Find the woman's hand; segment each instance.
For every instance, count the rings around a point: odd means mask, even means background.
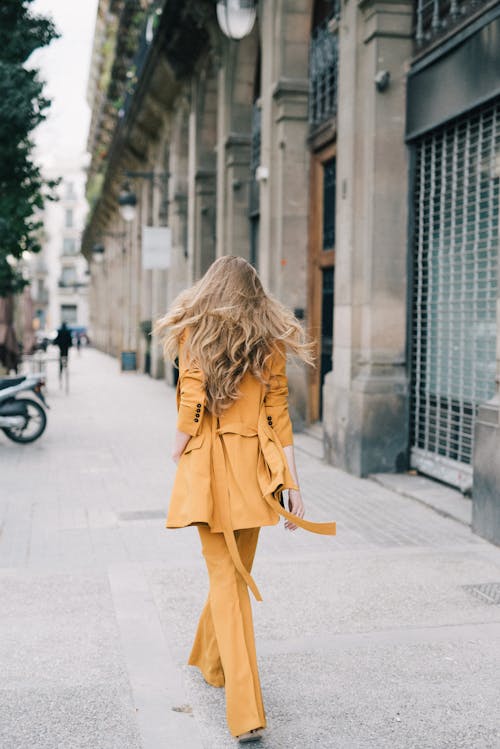
[[[288,492],[288,507],[290,512],[296,515],[301,518],[303,518],[305,513],[305,509],[300,490],[290,489]],[[285,528],[292,531],[297,529],[297,525],[287,519],[285,522]]]
[[[288,507],[290,512],[303,519],[305,512],[305,510],[301,495],[300,489],[290,489],[288,492]],[[292,443],[283,447],[284,452],[289,470],[296,485],[298,486],[298,480],[297,471],[295,463],[294,448]],[[296,530],[297,526],[292,521],[286,520],[285,523],[285,528],[289,530]]]
[[[172,458],[176,464],[179,462],[181,456],[185,449],[187,444],[191,437],[189,434],[176,430],[174,440],[174,444],[172,454]]]

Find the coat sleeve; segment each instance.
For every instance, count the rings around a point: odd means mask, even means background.
[[[178,398],[178,408],[177,429],[182,432],[195,436],[200,432],[205,408],[205,400],[204,377],[202,371],[198,368],[187,362],[184,354],[182,338],[179,347],[179,377],[177,394]]]
[[[273,354],[271,365],[271,369],[268,388],[264,401],[266,415],[268,422],[275,432],[280,442],[283,447],[293,444],[293,431],[288,408],[288,383],[286,373],[286,356],[284,352],[277,352]]]

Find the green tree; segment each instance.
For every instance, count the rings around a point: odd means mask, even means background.
[[[21,258],[24,251],[38,252],[41,248],[36,235],[41,223],[36,217],[37,209],[42,209],[46,199],[53,199],[54,182],[44,180],[37,165],[33,161],[33,145],[30,134],[45,117],[50,102],[43,94],[43,82],[39,79],[37,70],[27,69],[25,63],[34,50],[47,45],[58,36],[53,23],[50,19],[32,14],[29,7],[34,0],[1,0],[0,5],[0,297],[21,291],[26,282],[12,260]]]

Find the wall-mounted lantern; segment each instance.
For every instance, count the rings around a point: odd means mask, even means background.
[[[118,202],[121,216],[128,223],[132,222],[135,218],[136,212],[137,199],[136,194],[132,191],[128,185],[125,184],[118,198]]]
[[[216,7],[217,17],[220,28],[227,37],[234,40],[239,40],[250,34],[255,22],[257,10],[255,0],[219,0]]]
[[[137,198],[136,194],[132,189],[128,181],[124,183],[118,199],[120,213],[123,219],[128,223],[132,222],[135,218],[136,214]],[[133,180],[140,179],[145,179],[149,181],[152,187],[156,185],[165,189],[170,173],[166,172],[142,171],[133,171],[127,170],[124,174],[125,178]]]
[[[92,252],[93,258],[95,261],[99,263],[103,261],[104,257],[105,248],[103,244],[101,243],[96,243],[92,248]]]

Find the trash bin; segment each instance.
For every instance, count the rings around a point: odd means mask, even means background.
[[[136,356],[136,351],[122,351],[121,354],[121,371],[134,371],[137,369]]]

